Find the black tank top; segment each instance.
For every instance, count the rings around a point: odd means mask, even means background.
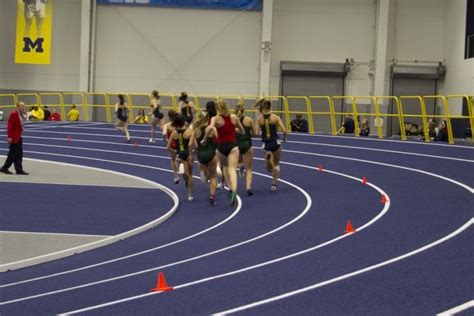
[[[237,139],[237,142],[241,142],[246,140],[250,140],[251,138],[251,133],[252,127],[246,126],[243,123],[245,117],[246,116],[240,118],[241,125],[242,124],[245,131],[245,132],[246,133],[242,134],[237,133],[236,135]]]
[[[262,141],[266,142],[271,141],[278,139],[277,129],[277,125],[270,122],[270,118],[271,114],[264,114],[263,116],[264,120],[264,124],[261,126],[262,136]]]
[[[126,121],[128,118],[128,109],[122,105],[118,107],[117,116],[119,120]]]
[[[204,145],[201,144],[202,139],[203,139],[205,134],[205,130],[207,126],[202,126],[200,135],[197,139],[198,146],[198,150],[202,151],[207,150],[214,150],[216,149],[216,145],[214,142],[212,137],[207,137],[206,141]]]

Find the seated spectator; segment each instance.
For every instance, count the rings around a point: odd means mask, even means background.
[[[428,132],[430,140],[435,140],[437,136],[436,121],[435,119],[429,119],[428,122]]]
[[[447,129],[446,122],[445,120],[441,120],[439,125],[438,128],[437,136],[435,140],[437,141],[448,142],[448,133]]]
[[[31,112],[30,116],[30,120],[35,121],[43,121],[44,119],[44,110],[37,106],[34,106],[32,111]]]
[[[352,118],[352,115],[348,114],[345,118],[343,123],[341,127],[337,132],[336,134],[344,133],[345,134],[353,134],[355,130],[355,126],[354,121]]]
[[[78,110],[77,110],[75,105],[73,105],[67,114],[68,119],[71,121],[77,121],[79,120],[79,116],[80,114]]]
[[[50,121],[61,121],[61,117],[59,113],[58,112],[57,113],[55,108],[53,108],[52,111],[52,113],[50,117],[49,118]]]
[[[369,136],[370,134],[370,129],[368,120],[365,118],[361,120],[360,129],[360,136]]]
[[[147,124],[148,122],[148,118],[145,114],[145,111],[142,109],[141,108],[138,112],[138,114],[135,118],[134,123],[137,124]]]
[[[303,118],[302,114],[296,114],[296,118],[291,122],[291,131],[293,132],[297,132],[308,133],[308,122],[307,120]]]
[[[50,120],[51,113],[46,105],[45,107],[44,105],[44,120],[47,121],[45,120]]]

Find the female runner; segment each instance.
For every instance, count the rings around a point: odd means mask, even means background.
[[[253,195],[252,188],[252,182],[253,174],[252,176],[253,163],[254,151],[252,145],[252,136],[257,136],[257,127],[251,117],[245,116],[245,107],[243,103],[239,103],[236,107],[235,112],[241,123],[245,131],[243,135],[241,134],[237,134],[237,143],[239,147],[239,166],[239,173],[242,178],[245,170],[246,178],[246,191],[249,196]]]
[[[244,128],[236,115],[230,113],[224,100],[219,100],[217,103],[217,116],[213,117],[206,129],[206,134],[200,144],[204,144],[210,132],[213,128],[217,128],[217,153],[222,166],[224,167],[224,174],[229,184],[231,197],[231,205],[235,206],[237,202],[237,176],[236,171],[239,155],[239,151],[236,140],[236,126],[240,133],[244,134]]]
[[[208,179],[210,182],[210,195],[209,200],[211,205],[216,205],[217,174],[216,170],[218,163],[218,158],[216,154],[217,145],[213,142],[217,134],[217,131],[214,127],[208,134],[208,136],[204,141],[205,131],[212,117],[216,116],[217,112],[215,102],[211,101],[206,104],[206,113],[193,124],[193,133],[191,139],[191,145],[193,148],[197,144],[197,159],[200,165],[200,170],[201,180],[204,184]]]
[[[151,133],[151,137],[149,141],[151,143],[155,143],[156,128],[158,123],[163,130],[163,120],[164,114],[160,111],[161,107],[159,99],[160,99],[159,92],[155,89],[152,93],[151,104],[152,110]]]
[[[171,151],[173,142],[175,142],[176,146],[176,159],[183,163],[184,167],[184,172],[183,176],[185,184],[188,189],[188,200],[191,201],[193,200],[193,178],[192,174],[193,164],[193,158],[189,148],[189,144],[192,132],[190,128],[185,124],[185,120],[183,116],[178,114],[174,118],[171,124],[175,129],[171,134],[169,138],[167,149]]]
[[[258,100],[255,106],[261,114],[257,120],[257,124],[261,129],[262,139],[264,146],[267,170],[271,173],[273,178],[272,180],[271,191],[277,191],[277,181],[280,174],[280,168],[279,164],[281,156],[281,147],[279,138],[277,133],[277,129],[279,126],[283,134],[283,142],[286,142],[287,131],[280,117],[271,112],[271,101],[264,98]]]
[[[128,114],[129,112],[127,103],[125,101],[124,95],[120,94],[118,96],[119,101],[115,104],[115,113],[117,118],[115,126],[117,130],[121,131],[126,137],[127,142],[130,142],[130,135],[128,129]]]

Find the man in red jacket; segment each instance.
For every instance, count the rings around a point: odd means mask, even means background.
[[[16,111],[11,112],[8,120],[7,131],[7,141],[10,145],[9,146],[9,150],[7,158],[3,166],[0,171],[6,174],[13,174],[8,170],[13,163],[16,171],[16,174],[21,175],[28,175],[28,173],[23,170],[22,164],[23,152],[22,143],[22,139],[21,135],[23,130],[23,121],[22,114],[25,110],[25,104],[22,102],[18,102],[16,105]]]

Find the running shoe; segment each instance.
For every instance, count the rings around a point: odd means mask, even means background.
[[[193,196],[188,196],[188,201],[191,201],[189,202],[193,201],[194,197],[193,199]]]
[[[276,190],[277,192],[277,188],[275,184],[272,184],[271,187],[271,191],[275,192]]]
[[[253,192],[249,189],[246,191],[248,196],[252,196],[253,194]]]
[[[149,141],[149,143],[155,143],[155,139],[154,138],[150,138]]]
[[[180,163],[178,167],[178,174],[184,174],[184,164],[182,163]]]
[[[179,177],[177,174],[173,179],[175,184],[178,184],[179,182]]]
[[[211,205],[212,206],[216,205],[215,195],[214,197],[214,195],[210,195],[209,200],[209,201]]]

